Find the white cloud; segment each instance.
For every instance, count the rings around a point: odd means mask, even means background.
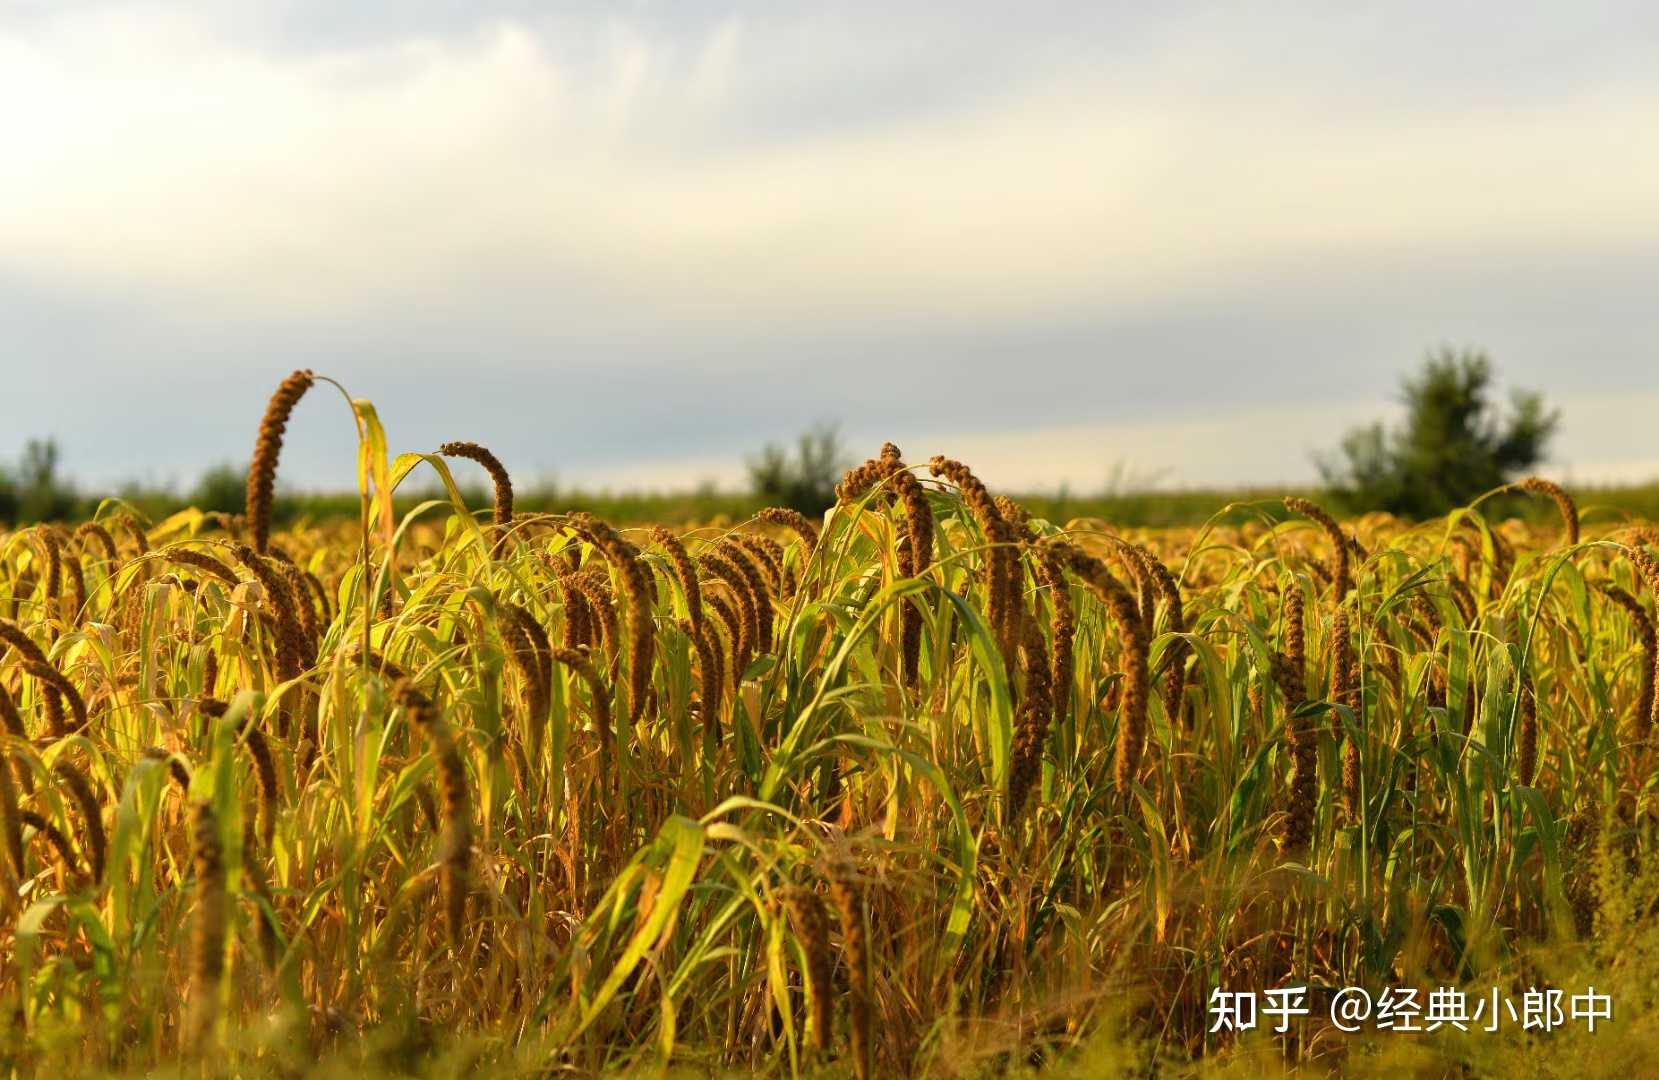
[[[804,15],[765,5],[715,22],[677,6],[600,6],[495,22],[459,4],[365,5],[342,30],[333,9],[314,4],[302,33],[286,22],[304,0],[212,6],[81,2],[0,15],[0,290],[8,354],[32,360],[14,385],[37,432],[73,433],[73,468],[111,480],[131,473],[135,415],[153,430],[144,465],[188,476],[198,463],[246,453],[241,427],[207,428],[201,416],[256,416],[262,389],[298,363],[340,374],[420,443],[486,429],[512,459],[583,486],[741,479],[740,448],[820,417],[840,417],[858,446],[892,436],[920,460],[936,449],[964,458],[1000,486],[1097,487],[1113,465],[1175,485],[1307,478],[1309,448],[1332,446],[1423,349],[1443,339],[1491,346],[1503,370],[1565,408],[1559,467],[1575,477],[1643,475],[1652,465],[1644,434],[1659,390],[1642,352],[1657,328],[1641,273],[1659,236],[1659,81],[1626,18],[1601,12],[1495,21],[1499,8],[1346,16],[1317,5],[1245,13],[972,7],[947,25],[922,10],[835,8]],[[301,438],[284,464],[293,479],[329,481],[333,458],[308,458]],[[549,401],[566,415],[563,431],[546,429]]]
[[[1223,42],[1198,41],[1103,72],[1077,64],[1032,74],[960,108],[773,140],[734,139],[728,122],[767,89],[748,76],[770,44],[735,19],[690,42],[659,38],[621,18],[548,30],[501,22],[483,33],[393,41],[320,54],[253,50],[183,16],[93,9],[0,33],[0,101],[8,102],[0,200],[0,257],[16,272],[106,293],[141,293],[249,318],[347,315],[393,302],[471,305],[486,319],[499,292],[582,290],[582,305],[503,309],[501,318],[614,320],[618,310],[672,327],[766,327],[811,318],[1027,318],[1061,310],[1178,304],[1237,279],[1304,271],[1312,263],[1447,249],[1523,250],[1544,243],[1587,249],[1659,238],[1659,142],[1641,136],[1659,123],[1655,86],[1592,85],[1544,107],[1423,108],[1334,93],[1323,99],[1261,64],[1226,93],[1178,78],[1196,65],[1245,65]],[[818,80],[833,83],[848,57],[832,48],[808,59]]]

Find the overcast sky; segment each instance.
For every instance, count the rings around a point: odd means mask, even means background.
[[[1388,413],[1401,375],[1438,343],[1487,347],[1510,384],[1539,389],[1565,413],[1552,471],[1577,480],[1659,479],[1659,6],[1648,3],[1215,4],[813,4],[374,2],[100,3],[0,0],[0,362],[6,378],[0,458],[32,435],[57,435],[70,472],[95,485],[134,479],[188,484],[207,463],[246,460],[264,398],[289,369],[309,365],[378,404],[396,450],[472,438],[493,447],[516,474],[588,487],[739,482],[744,454],[820,420],[838,421],[861,457],[892,437],[913,460],[947,452],[1003,487],[1096,489],[1115,471],[1172,485],[1298,482],[1349,424]],[[284,478],[310,487],[352,484],[351,422],[341,402],[318,395],[302,404],[283,463]]]

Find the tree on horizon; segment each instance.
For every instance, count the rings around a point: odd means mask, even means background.
[[[1381,421],[1349,430],[1335,456],[1315,458],[1324,483],[1338,501],[1352,511],[1380,510],[1417,519],[1443,514],[1507,483],[1542,460],[1546,447],[1559,424],[1560,412],[1547,409],[1540,393],[1515,389],[1506,410],[1495,400],[1494,366],[1484,350],[1443,347],[1429,354],[1418,372],[1402,380],[1402,399],[1408,413],[1403,424],[1390,430]]]

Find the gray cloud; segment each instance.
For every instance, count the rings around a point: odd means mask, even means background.
[[[1395,6],[1386,18],[1290,7],[1261,11],[1058,5],[935,8],[655,5],[564,7],[419,4],[122,7],[21,5],[0,15],[0,74],[15,150],[0,175],[0,338],[27,429],[61,435],[73,470],[97,479],[189,477],[207,461],[241,458],[265,393],[291,366],[315,366],[377,402],[400,448],[479,437],[513,462],[572,482],[731,473],[742,453],[818,418],[840,418],[854,438],[951,439],[911,450],[1007,454],[1009,483],[1065,473],[1081,482],[1152,446],[1181,483],[1304,478],[1307,448],[1333,443],[1345,423],[1387,404],[1401,370],[1439,341],[1488,345],[1511,380],[1574,404],[1558,453],[1565,467],[1639,469],[1647,451],[1616,424],[1617,402],[1659,397],[1651,357],[1659,150],[1641,136],[1659,119],[1659,78],[1646,69],[1659,19],[1637,4],[1542,11]],[[312,485],[349,482],[350,422],[319,405],[297,422],[284,475]],[[1042,432],[1062,432],[1068,460],[1043,469]],[[1199,444],[1246,434],[1271,424],[1248,454]]]

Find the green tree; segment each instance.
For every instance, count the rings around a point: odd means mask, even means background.
[[[773,505],[787,506],[809,516],[820,515],[835,502],[835,486],[848,464],[836,425],[821,424],[800,435],[794,457],[778,444],[769,444],[747,463],[751,489],[755,496]]]
[[[76,496],[72,486],[58,475],[60,452],[55,439],[28,439],[15,476],[16,506],[15,516],[18,522],[48,521],[61,520],[71,516],[76,507]]]
[[[1502,485],[1539,462],[1559,422],[1559,413],[1547,409],[1539,393],[1516,390],[1506,411],[1494,401],[1493,364],[1483,351],[1442,349],[1428,357],[1419,373],[1404,380],[1402,389],[1407,415],[1404,425],[1388,431],[1381,422],[1351,430],[1343,440],[1338,457],[1317,462],[1328,489],[1351,510],[1382,510],[1417,519],[1442,514]]]
[[[227,513],[241,513],[245,506],[247,468],[221,462],[203,473],[188,496],[189,504],[205,511],[219,511]]]

